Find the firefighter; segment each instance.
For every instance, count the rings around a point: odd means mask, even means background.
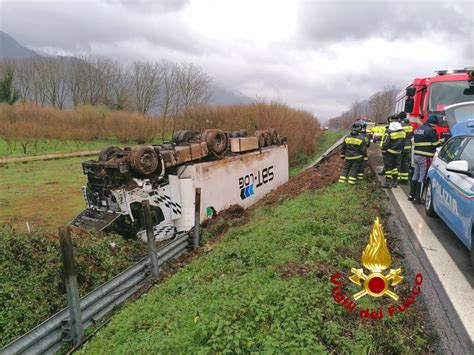
[[[411,160],[412,141],[413,135],[413,127],[410,122],[405,112],[400,112],[399,116],[401,124],[406,135],[404,148],[401,156],[398,169],[399,169],[399,183],[404,185],[408,184],[409,175],[409,171]]]
[[[421,197],[422,193],[423,185],[426,175],[436,151],[436,147],[440,145],[440,140],[434,126],[438,123],[438,117],[434,114],[430,114],[426,122],[414,130],[413,138],[414,144],[414,154],[415,170],[410,185],[410,192],[408,200],[416,204],[423,204],[424,202]]]
[[[339,183],[348,183],[352,185],[355,185],[357,178],[357,174],[363,161],[367,156],[367,150],[365,138],[361,134],[362,127],[361,124],[356,122],[352,125],[351,132],[343,140],[341,151],[341,159],[345,160],[342,172],[339,179]]]
[[[404,148],[406,135],[401,124],[397,121],[399,120],[398,115],[394,114],[389,116],[388,121],[389,121],[389,125],[382,142],[382,148],[384,164],[385,178],[385,183],[381,186],[384,188],[396,188],[398,185],[398,167],[402,152]]]
[[[361,122],[361,135],[364,139],[366,143],[367,150],[370,146],[370,137],[368,133],[367,132],[367,123],[365,122]],[[357,174],[357,179],[359,180],[363,180],[364,178],[364,174],[366,163],[368,159],[368,156],[365,156],[362,162],[361,162],[359,170]]]

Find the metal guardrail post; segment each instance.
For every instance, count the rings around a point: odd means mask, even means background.
[[[148,249],[152,268],[152,275],[156,277],[159,273],[159,268],[157,256],[157,252],[154,233],[149,202],[148,200],[144,200],[142,203],[144,220],[147,236]]]
[[[64,283],[65,281],[70,317],[70,324],[72,339],[75,346],[80,343],[84,337],[84,332],[81,313],[80,302],[77,279],[77,274],[75,269],[70,227],[59,227],[59,238],[62,257],[64,276]]]
[[[193,248],[196,249],[199,247],[200,237],[200,221],[201,199],[201,188],[197,187],[195,191],[195,212],[194,231],[193,244]]]

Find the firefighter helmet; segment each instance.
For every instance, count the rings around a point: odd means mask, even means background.
[[[358,122],[354,122],[356,123],[353,123],[351,131],[352,130],[354,132],[361,132],[363,128],[362,129],[362,124]]]
[[[387,119],[387,121],[388,123],[393,122],[398,122],[399,120],[399,115],[394,113],[395,114],[390,114]]]

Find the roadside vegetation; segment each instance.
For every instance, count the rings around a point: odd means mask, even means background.
[[[35,231],[31,234],[19,232],[9,226],[0,226],[0,293],[0,326],[1,332],[0,347],[4,346],[18,336],[23,334],[67,305],[65,287],[61,279],[61,259],[59,245],[56,235]],[[118,236],[85,234],[73,236],[73,242],[78,275],[79,291],[82,296],[114,276],[134,262],[129,256],[143,255],[147,253],[143,243],[136,241],[127,241]]]
[[[305,154],[298,154],[294,159],[290,168],[290,176],[293,176],[301,172],[306,167],[318,158],[328,149],[340,138],[347,132],[343,130],[326,130],[321,133],[315,140],[315,146],[314,153],[309,155]]]
[[[359,267],[361,253],[368,240],[371,225],[375,216],[383,214],[383,197],[371,182],[363,182],[357,189],[357,195],[350,186],[334,184],[320,190],[310,191],[284,201],[280,206],[266,205],[251,211],[250,222],[244,225],[238,220],[217,244],[211,243],[206,246],[202,255],[123,310],[83,348],[82,353],[224,353],[276,352],[343,353],[425,353],[433,350],[432,336],[425,327],[419,301],[395,318],[385,317],[381,320],[362,319],[355,313],[349,313],[332,299],[330,277],[337,272],[347,276],[351,267]],[[376,309],[391,304],[390,300],[365,298],[358,301],[359,307]],[[408,282],[394,290],[401,293],[410,292]],[[402,265],[396,253],[392,253],[393,267]],[[355,286],[347,285],[345,290],[349,295],[359,290]],[[393,236],[388,234],[389,245],[397,247]]]
[[[191,107],[186,111],[173,117],[153,116],[124,111],[111,110],[104,106],[80,106],[73,110],[61,110],[50,107],[42,107],[29,103],[12,105],[0,104],[0,156],[23,156],[70,151],[99,149],[110,144],[129,145],[157,143],[170,139],[176,130],[185,129],[201,132],[208,128],[218,128],[226,130],[246,129],[251,135],[258,129],[276,128],[279,134],[288,138],[290,158],[291,163],[297,156],[314,154],[315,139],[321,132],[317,118],[307,112],[291,108],[284,104],[275,102],[269,103],[260,102],[246,105],[210,106],[201,106]]]

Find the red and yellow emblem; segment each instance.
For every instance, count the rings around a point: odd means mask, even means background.
[[[405,278],[401,274],[401,268],[395,269],[390,269],[389,273],[384,276],[383,271],[389,267],[391,263],[391,257],[386,244],[386,240],[383,231],[379,218],[377,217],[374,222],[370,235],[369,243],[367,245],[362,254],[361,261],[365,268],[371,271],[370,275],[365,275],[363,269],[359,269],[351,268],[352,275],[349,278],[352,282],[365,288],[353,295],[354,301],[368,294],[373,297],[380,297],[386,294],[397,302],[400,297],[388,288],[394,286],[401,282]],[[363,283],[361,286],[361,279]]]

